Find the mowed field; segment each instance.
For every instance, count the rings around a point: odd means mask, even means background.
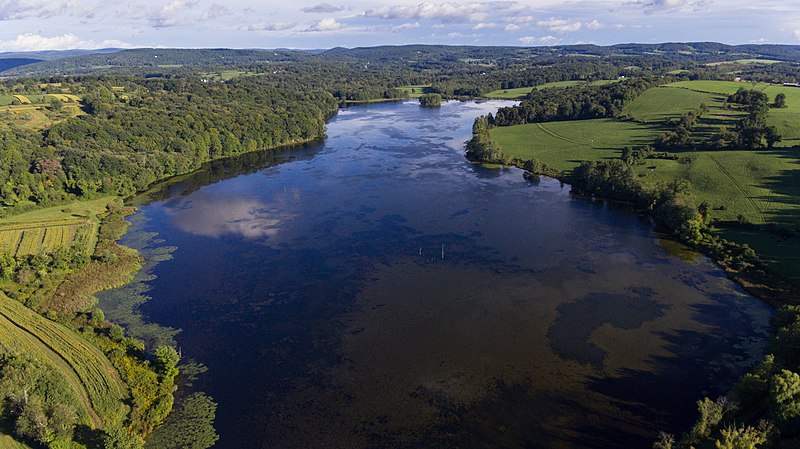
[[[623,109],[623,114],[641,122],[660,122],[678,117],[697,108],[702,104],[710,105],[721,95],[674,87],[656,87],[646,91]]]
[[[772,103],[777,93],[784,93],[786,97],[786,108],[771,108],[768,117],[768,124],[776,126],[784,140],[777,145],[782,147],[800,145],[800,88],[771,84],[759,83],[713,81],[688,81],[669,84],[668,87],[677,87],[699,92],[724,95],[735,93],[739,88],[754,89],[764,92]]]
[[[574,80],[570,81],[566,81],[547,83],[535,86],[536,87],[528,87],[496,90],[485,94],[485,97],[493,99],[521,99],[524,97],[534,89],[542,90],[543,89],[557,87],[569,87],[581,85],[603,85],[618,82],[618,80],[599,80],[590,82],[579,80]]]
[[[496,127],[491,130],[491,135],[507,155],[524,159],[536,159],[546,163],[553,168],[564,171],[572,170],[585,160],[612,159],[619,158],[623,147],[650,144],[663,130],[656,126],[627,121],[619,121],[610,119],[586,120],[540,123],[506,127]]]
[[[79,412],[86,424],[100,428],[104,422],[120,420],[124,415],[124,402],[128,397],[126,385],[119,379],[119,375],[102,352],[62,325],[49,320],[34,312],[18,302],[0,293],[0,344],[8,350],[23,353],[53,367],[68,383],[83,407]]]
[[[105,211],[108,204],[116,199],[112,197],[48,208],[0,219],[0,253],[11,254],[15,256],[22,256],[47,252],[51,252],[59,248],[77,245],[85,249],[88,254],[93,250],[96,243],[99,220],[97,216]]]
[[[690,163],[680,163],[674,160],[648,159],[634,169],[644,183],[668,182],[677,179],[687,179],[698,202],[707,201],[712,207],[712,217],[720,223],[715,231],[724,237],[753,247],[775,270],[800,283],[800,238],[727,225],[742,220],[755,225],[773,224],[792,229],[800,228],[800,150],[788,146],[800,144],[800,88],[770,85],[712,81],[690,81],[651,89],[628,105],[623,112],[637,122],[608,119],[541,123],[491,129],[491,134],[507,155],[527,159],[536,159],[560,170],[569,171],[582,161],[618,158],[622,148],[653,143],[662,130],[658,125],[671,118],[676,118],[706,102],[710,110],[700,118],[694,136],[707,135],[717,131],[720,126],[732,126],[744,113],[724,108],[724,97],[742,87],[754,87],[767,93],[771,101],[779,91],[787,95],[787,109],[770,109],[768,121],[777,125],[785,137],[782,145],[770,150],[691,151],[695,158]]]
[[[418,98],[427,93],[431,93],[431,85],[406,85],[408,86],[403,86],[396,88],[402,91],[410,98]]]
[[[22,443],[15,441],[11,436],[0,433],[0,449],[31,449],[30,447]]]

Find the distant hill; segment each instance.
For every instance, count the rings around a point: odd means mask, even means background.
[[[562,56],[605,58],[657,56],[666,61],[693,61],[700,64],[714,62],[748,59],[765,59],[795,63],[800,62],[800,46],[784,45],[730,45],[712,42],[693,42],[695,43],[619,44],[610,46],[576,45],[529,47],[509,47],[416,45],[339,48],[324,50],[250,49],[158,49],[148,48],[124,50],[108,49],[88,52],[84,50],[61,52],[39,52],[13,55],[18,58],[44,59],[44,61],[0,69],[0,74],[7,76],[41,76],[106,72],[120,72],[142,74],[160,74],[177,73],[185,69],[237,67],[270,63],[307,61],[315,58],[363,63],[373,63],[407,61],[417,63],[419,67],[463,63],[492,66],[523,60],[557,58]]]
[[[0,59],[11,58],[27,58],[47,61],[91,54],[113,53],[122,50],[119,48],[104,48],[102,49],[85,50],[83,49],[61,50],[29,51],[13,52],[0,52]]]
[[[124,68],[150,69],[154,71],[180,67],[221,67],[298,60],[309,54],[305,52],[288,50],[238,49],[163,49],[144,48],[118,51],[111,53],[81,55],[47,61],[10,70],[1,74],[11,76],[36,75],[78,74]]]
[[[42,59],[22,58],[0,58],[0,72],[21,66],[35,63],[42,62]]]

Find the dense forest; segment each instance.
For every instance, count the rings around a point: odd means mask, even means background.
[[[150,79],[80,80],[73,84],[75,92],[83,92],[84,115],[55,124],[44,132],[28,131],[14,127],[5,129],[0,138],[0,157],[6,162],[0,171],[0,200],[7,211],[38,205],[52,204],[76,198],[88,198],[109,194],[126,196],[146,188],[155,181],[195,170],[205,162],[246,152],[309,141],[323,136],[327,119],[336,112],[337,102],[328,92],[282,88],[263,82],[262,77],[241,78],[233,83],[206,83],[189,79]],[[115,94],[113,86],[124,86],[125,95]]]

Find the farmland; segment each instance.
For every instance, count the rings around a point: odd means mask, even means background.
[[[0,344],[12,350],[19,351],[50,365],[65,378],[83,405],[82,416],[91,420],[89,424],[99,427],[108,422],[118,422],[125,414],[123,402],[127,397],[127,387],[119,380],[115,370],[103,353],[68,329],[37,314],[21,304],[0,293]]]
[[[553,168],[567,172],[579,165],[580,161],[619,158],[621,147],[653,144],[661,130],[658,125],[666,120],[674,119],[706,102],[709,107],[692,133],[696,136],[707,136],[717,131],[720,126],[732,126],[743,113],[723,107],[725,95],[744,87],[753,87],[766,93],[771,101],[778,92],[786,93],[786,108],[769,110],[768,122],[777,126],[784,139],[776,148],[758,150],[692,151],[693,160],[681,162],[664,159],[647,159],[634,167],[637,177],[647,185],[683,178],[691,183],[691,191],[698,202],[706,201],[713,207],[710,215],[715,221],[713,231],[729,239],[750,245],[778,272],[789,278],[800,281],[800,239],[792,234],[777,234],[766,231],[763,226],[778,226],[783,229],[796,229],[800,223],[800,156],[793,146],[800,143],[800,89],[775,85],[709,81],[690,81],[650,89],[625,107],[623,114],[637,122],[606,119],[541,123],[492,128],[491,135],[508,156],[541,161]]]
[[[573,80],[569,81],[563,81],[547,83],[535,86],[536,87],[526,87],[520,88],[495,90],[484,95],[485,97],[493,99],[520,99],[524,97],[534,89],[558,88],[559,87],[570,87],[582,85],[603,85],[616,82],[619,80],[600,80],[588,82],[581,80]]]
[[[89,254],[93,251],[96,240],[99,223],[97,216],[105,211],[106,207],[114,198],[108,197],[102,199],[43,209],[14,216],[0,219],[0,253],[12,254],[16,256],[23,256],[45,252],[51,252],[59,248],[76,245],[82,248]]]
[[[408,85],[399,87],[396,89],[403,91],[405,95],[411,98],[418,98],[427,93],[431,93],[431,85]]]
[[[38,93],[31,94],[0,95],[0,117],[5,121],[11,122],[25,128],[37,130],[45,129],[55,122],[83,114],[80,105],[81,97],[70,93],[62,93],[50,94]],[[51,111],[53,101],[61,101],[61,109],[57,111]]]
[[[496,127],[491,130],[491,136],[498,142],[505,153],[510,156],[525,159],[533,158],[545,162],[553,168],[564,171],[568,171],[578,166],[582,160],[609,159],[619,158],[621,148],[627,145],[642,145],[652,142],[660,131],[659,127],[631,122],[626,122],[609,119],[537,123],[508,127]]]

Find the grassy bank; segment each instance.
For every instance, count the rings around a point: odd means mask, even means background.
[[[713,233],[754,248],[771,269],[787,278],[800,283],[800,226],[800,153],[794,148],[776,145],[774,149],[745,150],[699,150],[671,152],[668,159],[649,158],[638,162],[633,168],[639,180],[647,186],[686,179],[698,204],[704,202],[710,205],[709,218]],[[725,123],[720,117],[724,114],[737,114],[722,107],[722,93],[736,91],[743,83],[713,81],[695,81],[675,83],[650,89],[624,108],[622,115],[629,120],[604,119],[541,123],[491,128],[490,134],[505,155],[523,160],[534,159],[567,175],[584,161],[618,160],[623,148],[653,144],[666,127],[665,121],[674,120],[703,103],[710,105],[708,112],[700,118],[700,129],[704,122]],[[783,127],[784,140],[780,145],[800,139],[800,114],[795,124],[793,117],[800,112],[800,90],[762,84],[755,86],[772,94],[787,93],[787,108],[770,110],[768,120],[773,123],[786,118],[792,125]]]

